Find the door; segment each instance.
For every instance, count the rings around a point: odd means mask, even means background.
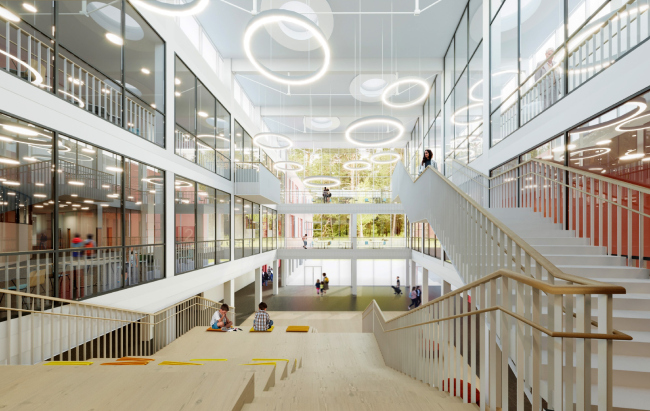
[[[304,277],[305,285],[309,285],[314,286],[317,279],[322,279],[322,266],[305,266]]]

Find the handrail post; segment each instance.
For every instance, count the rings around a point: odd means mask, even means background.
[[[613,390],[613,341],[602,339],[598,341],[598,410],[611,410],[613,406],[612,396]],[[613,330],[612,326],[613,314],[613,296],[604,294],[598,297],[598,332],[611,334]]]

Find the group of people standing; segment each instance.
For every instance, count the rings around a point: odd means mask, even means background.
[[[327,290],[329,290],[329,280],[326,274],[327,273],[323,273],[323,277],[322,281],[319,279],[316,280],[315,288],[316,287],[317,294],[324,295],[325,295]]]
[[[263,271],[262,276],[263,287],[264,286],[268,286],[268,282],[271,281],[273,281],[273,272],[272,268],[269,267],[266,271]]]
[[[411,300],[411,304],[407,307],[409,311],[412,307],[415,308],[419,307],[422,303],[422,291],[420,286],[415,287],[416,286],[413,286],[409,296]]]
[[[323,192],[323,202],[325,203],[329,203],[331,198],[331,193],[327,187],[324,187]]]

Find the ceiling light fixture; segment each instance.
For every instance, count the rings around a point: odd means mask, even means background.
[[[393,117],[382,115],[377,116],[370,116],[359,119],[351,123],[347,128],[345,132],[345,136],[348,141],[356,145],[366,147],[376,147],[392,143],[400,139],[404,133],[405,129],[401,121]],[[382,124],[388,126],[393,126],[398,129],[397,135],[382,141],[376,142],[365,142],[352,138],[351,133],[358,128],[369,125],[374,125],[376,124]]]
[[[261,74],[270,79],[279,83],[289,85],[304,85],[312,83],[323,77],[329,68],[331,57],[331,52],[325,36],[319,27],[312,21],[308,18],[298,13],[292,11],[276,9],[270,9],[260,13],[250,20],[244,35],[244,49],[248,58],[253,65]],[[300,27],[310,32],[323,49],[324,59],[323,63],[320,69],[313,73],[305,75],[291,76],[281,74],[273,71],[265,67],[259,63],[253,54],[251,47],[252,39],[255,33],[266,24],[281,23],[280,22]]]
[[[274,163],[274,168],[277,170],[285,172],[290,171],[296,172],[303,171],[305,167],[301,164],[297,162],[293,161],[278,161]],[[292,166],[294,167],[296,168],[292,168]]]
[[[174,17],[179,16],[188,16],[197,14],[203,11],[209,3],[209,0],[195,0],[179,4],[165,3],[155,0],[133,0],[132,3],[143,8],[162,15]]]
[[[265,133],[260,133],[256,135],[253,139],[253,144],[260,147],[268,149],[278,150],[282,150],[287,149],[293,146],[293,142],[287,137],[283,135],[275,133],[267,132]],[[279,140],[283,140],[287,142],[288,145],[284,146],[269,146],[271,145],[261,143],[260,140],[266,138],[270,137],[275,138]]]
[[[613,141],[609,139],[606,140],[603,140],[596,142],[596,145],[606,145],[611,143]]]
[[[155,185],[163,185],[164,183],[164,178],[162,177],[152,177],[150,178],[144,178],[141,180]]]
[[[19,165],[20,163],[20,161],[6,157],[0,157],[0,163],[2,164]]]
[[[141,68],[141,72],[146,75],[149,75],[150,74],[150,70],[146,68]]]
[[[636,110],[632,110],[614,119],[598,124],[591,126],[586,126],[569,132],[569,134],[577,134],[596,131],[616,125],[628,122],[636,117],[647,108],[647,103],[642,98],[636,98],[638,99],[631,100],[624,104],[631,104],[636,106]]]
[[[200,111],[197,113],[199,117],[203,117],[204,118],[208,117],[208,113],[207,113],[203,111]]]
[[[381,99],[384,104],[392,108],[400,109],[410,107],[424,102],[429,95],[430,87],[426,81],[418,77],[404,77],[396,80],[386,87],[385,87],[381,96]],[[399,85],[410,84],[416,86],[420,86],[422,89],[422,95],[415,99],[404,103],[394,103],[389,100],[389,97],[398,90]]]
[[[587,148],[572,152],[569,155],[572,161],[578,161],[593,158],[599,157],[608,153],[611,151],[611,148],[604,147],[606,148]],[[591,152],[595,153],[592,155],[575,157],[581,154]]]
[[[375,164],[392,164],[396,163],[401,159],[401,155],[396,152],[392,151],[385,151],[387,152],[383,152],[377,153],[375,154],[370,157],[370,161]],[[384,156],[388,156],[392,157],[388,160],[378,160],[379,158]]]
[[[79,186],[83,186],[85,182],[72,180],[67,182],[69,183],[67,184]]]
[[[30,82],[34,85],[39,85],[43,82],[43,78],[39,72],[30,65],[5,51],[0,49],[0,54],[4,55],[30,72],[33,78],[34,79]],[[0,11],[2,8],[0,6]]]
[[[643,153],[633,153],[629,154],[626,154],[618,158],[621,160],[625,160],[624,161],[628,160],[632,160],[639,159],[645,157],[645,154]]]
[[[33,5],[25,2],[25,3],[22,4],[22,7],[26,10],[32,13],[37,13],[38,11],[38,9]]]
[[[352,171],[364,171],[371,170],[372,168],[372,163],[369,162],[365,160],[352,160],[344,163],[342,166],[345,170]],[[360,165],[360,167],[355,167],[355,165]]]
[[[320,176],[310,176],[303,179],[303,184],[308,187],[313,188],[338,187],[337,186],[341,185],[340,179],[335,177],[319,175]],[[313,183],[316,181],[327,181],[327,183]]]
[[[181,95],[181,93],[179,92],[175,92],[175,96],[178,97],[182,96]]]
[[[13,22],[20,22],[21,20],[19,17],[5,8],[1,6],[0,7],[0,18]]]
[[[468,92],[469,100],[471,101],[482,102],[483,100],[484,99],[473,96],[474,92],[483,81],[483,79],[478,80],[475,84],[471,86]],[[496,77],[505,74],[512,74],[516,75],[518,73],[517,70],[503,70],[505,71],[496,72],[492,74],[492,77]],[[493,100],[497,100],[501,98],[502,97],[498,96],[491,99]]]
[[[12,133],[23,135],[32,136],[36,136],[41,134],[33,130],[27,128],[11,125],[2,125],[3,128],[8,131]]]
[[[106,170],[110,171],[121,172],[124,170],[120,167],[108,166],[107,165]]]
[[[108,32],[108,33],[105,34],[106,39],[115,44],[121,46],[124,44],[123,38],[113,33]]]
[[[646,129],[650,129],[650,122],[646,122],[646,123],[639,126],[624,127],[626,123],[627,124],[633,121],[635,121],[642,118],[650,116],[650,112],[645,114],[641,115],[628,120],[621,123],[616,126],[615,130],[621,132],[638,131]]]
[[[468,126],[477,123],[482,123],[482,117],[479,117],[479,119],[474,121],[469,120],[466,122],[459,121],[455,118],[462,112],[467,111],[469,117],[469,112],[471,108],[478,107],[482,108],[483,104],[482,102],[480,103],[475,103],[467,105],[460,108],[455,112],[452,115],[449,120],[456,125],[464,126]]]
[[[3,184],[11,186],[18,186],[21,184],[17,181],[4,181]]]

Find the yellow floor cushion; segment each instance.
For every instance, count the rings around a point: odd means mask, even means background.
[[[250,332],[272,332],[274,328],[274,326],[271,326],[268,330],[264,331],[258,331],[254,330],[254,328],[253,326],[250,330]]]
[[[208,327],[206,331],[213,332],[227,332],[221,329],[213,329],[212,327]]]
[[[286,330],[286,332],[308,332],[309,330],[309,326],[288,326]]]

